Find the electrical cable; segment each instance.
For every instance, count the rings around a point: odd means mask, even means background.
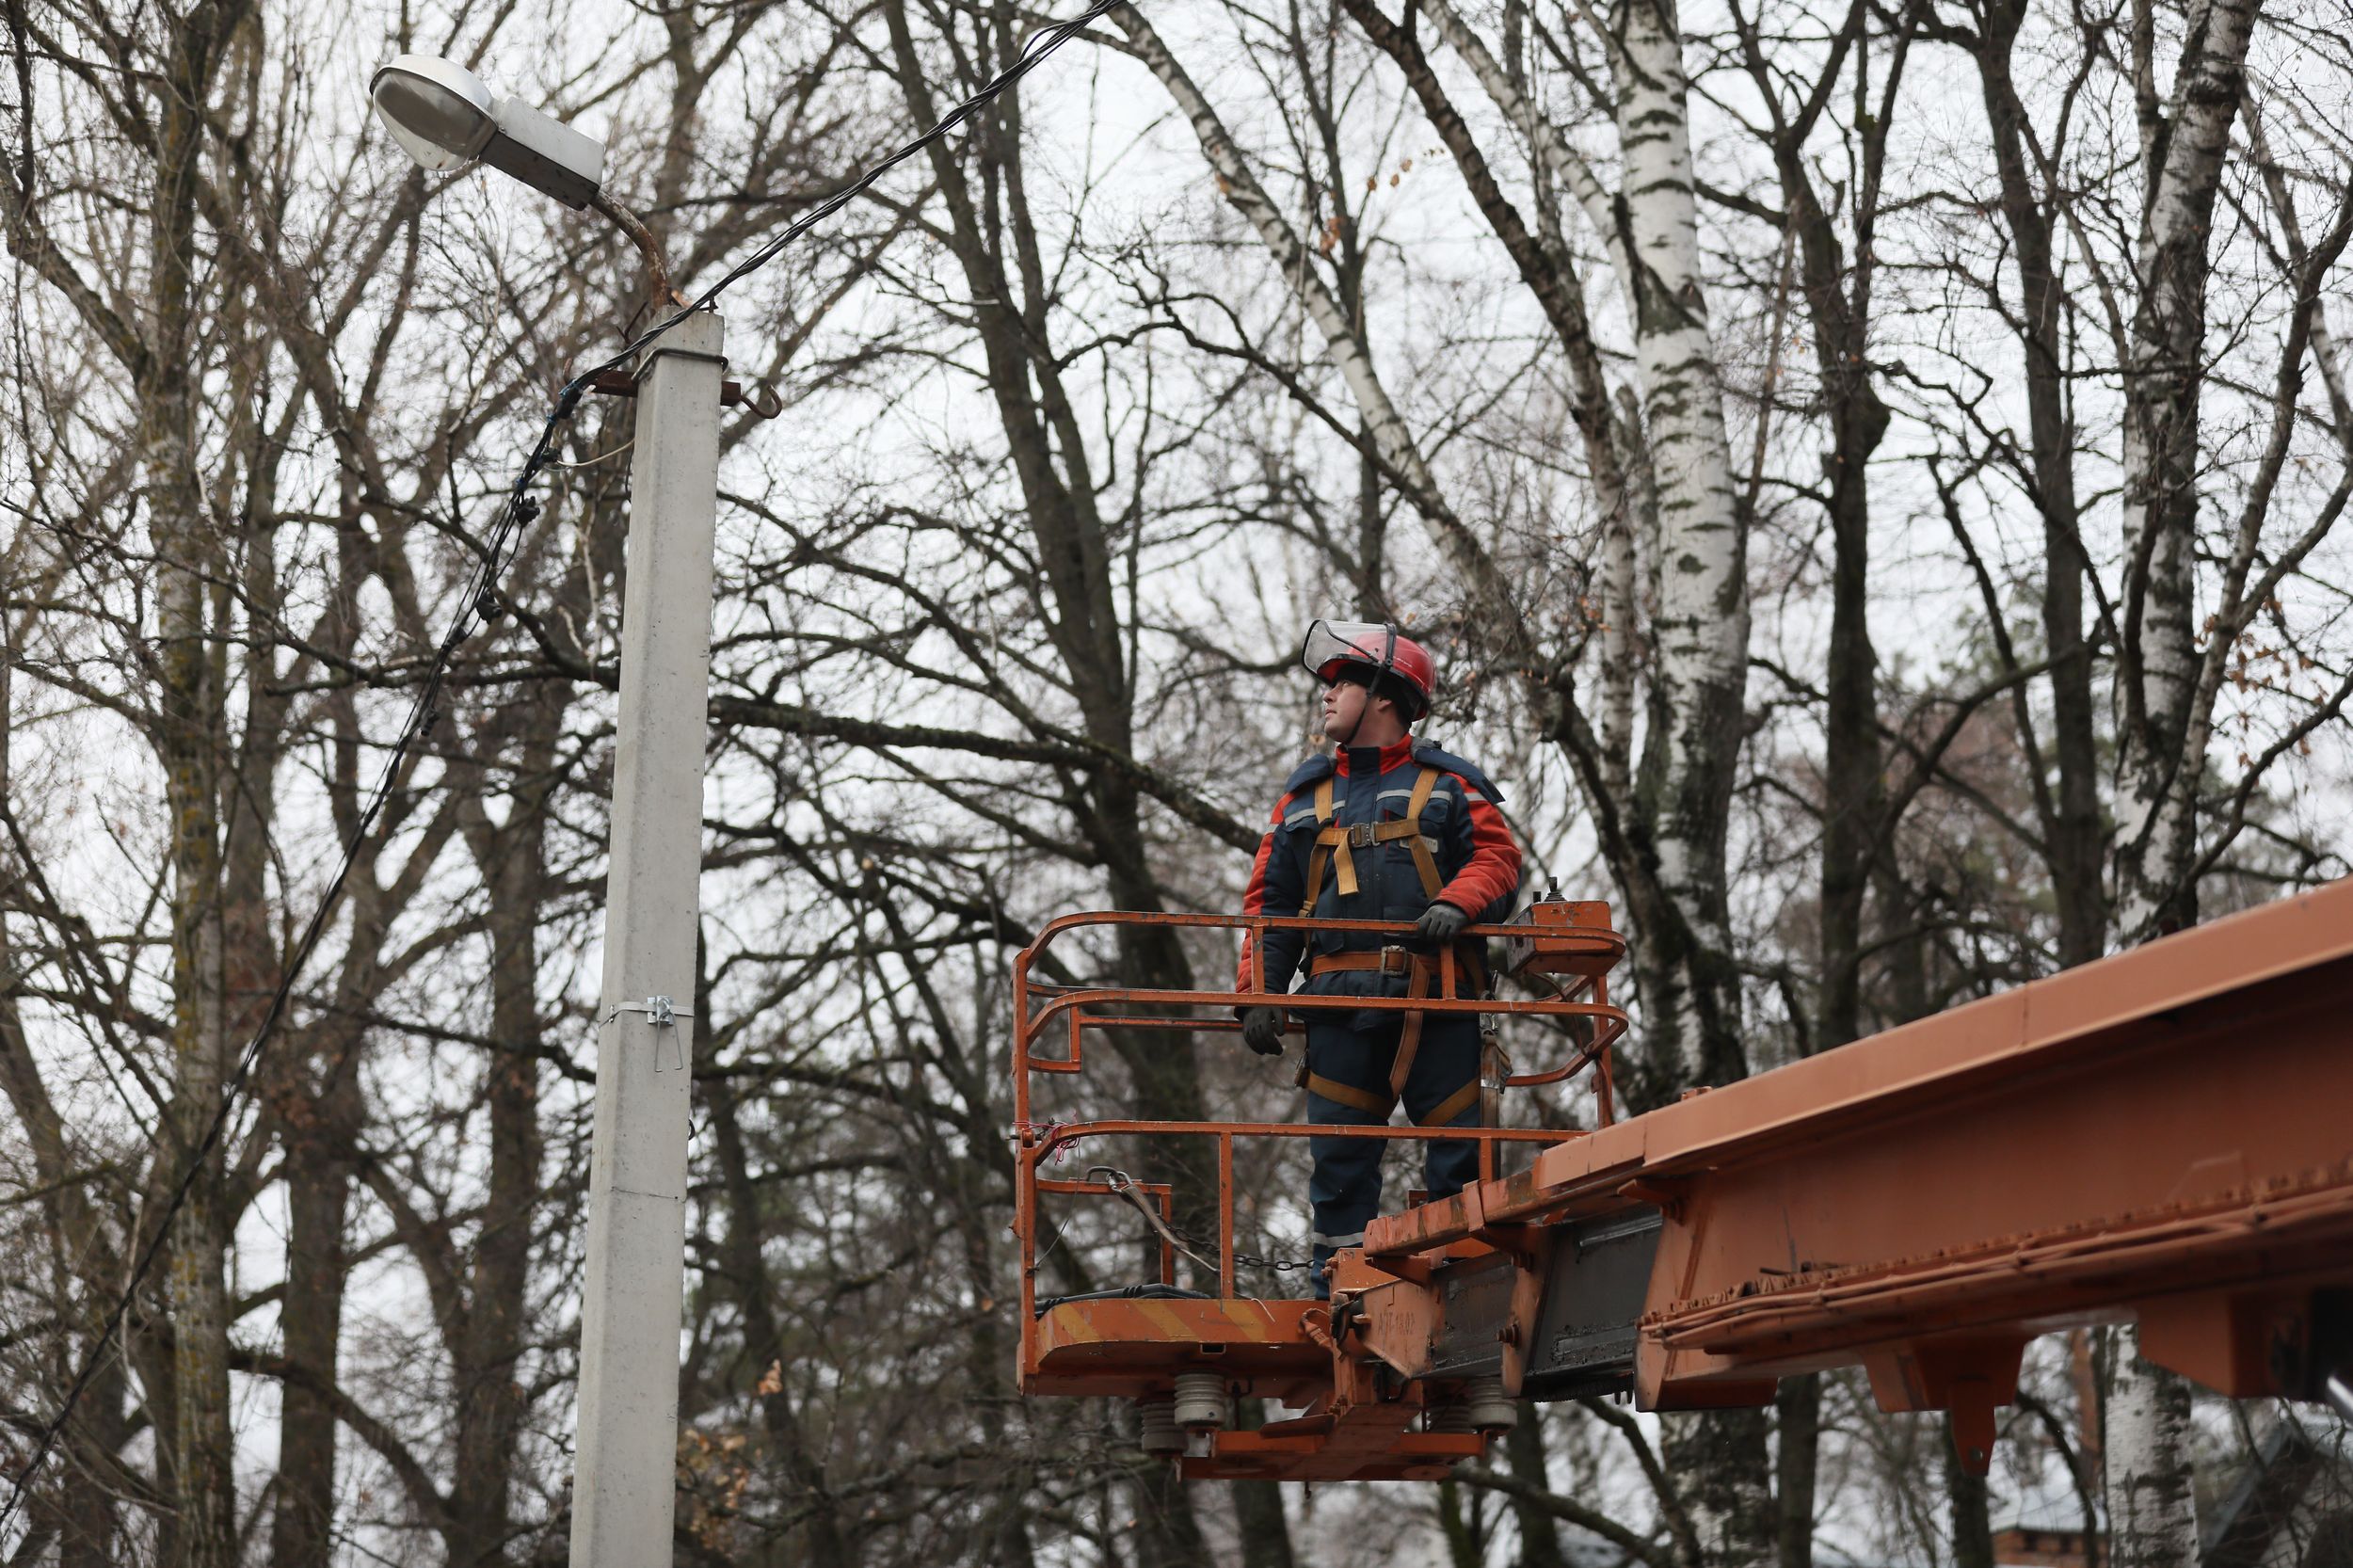
[[[1064,1304],[1110,1300],[1179,1300],[1203,1301],[1216,1299],[1204,1292],[1160,1284],[1148,1283],[1037,1299],[1033,1316],[1042,1317],[1054,1308]]]
[[[600,464],[625,454],[633,447],[634,437],[609,450],[577,461],[570,461],[551,458],[546,462],[545,467],[568,470],[584,470]]]
[[[1103,1176],[1107,1190],[1128,1202],[1176,1252],[1183,1254],[1213,1276],[1221,1272],[1219,1265],[1203,1256],[1203,1250],[1216,1251],[1219,1243],[1205,1241],[1177,1227],[1153,1208],[1127,1172],[1113,1167],[1098,1166],[1088,1169],[1087,1179]],[[1238,1251],[1234,1256],[1235,1265],[1281,1273],[1313,1267],[1311,1261],[1260,1256]]]
[[[1006,90],[1094,21],[1129,0],[1095,0],[1085,11],[1031,34],[1012,63],[932,125],[760,246],[680,309],[562,386],[518,477],[512,485],[409,710],[338,865],[299,938],[256,1029],[222,1086],[218,1106],[175,1184],[56,1415],[44,1426],[0,1510],[0,1540],[25,1503],[36,1478],[105,1357],[205,1164],[216,1149],[356,865],[418,744],[428,735],[440,716],[440,699],[456,650],[477,627],[498,616],[493,594],[519,533],[541,509],[527,489],[550,458],[557,430],[600,375],[626,366],[694,312],[705,309],[734,283],[764,267],[804,233],[872,186],[883,175],[938,140]]]

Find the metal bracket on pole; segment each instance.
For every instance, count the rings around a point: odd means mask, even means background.
[[[721,404],[722,408],[746,406],[762,421],[772,420],[781,415],[784,406],[780,393],[767,381],[755,381],[748,390],[738,379],[726,379],[722,382]],[[609,395],[633,397],[637,395],[637,376],[630,371],[610,371],[598,376],[589,385],[590,391]],[[727,361],[721,356],[700,356],[723,364]],[[658,345],[652,352],[658,354],[665,351]]]
[[[678,1018],[694,1016],[691,1011],[675,1007],[671,996],[658,994],[649,996],[641,1003],[618,1003],[600,1020],[600,1030],[608,1025],[623,1013],[635,1012],[647,1015],[649,1022],[656,1030],[675,1029]],[[673,1035],[674,1053],[680,1070],[687,1066],[682,1037]],[[654,1071],[661,1071],[657,1046]]]

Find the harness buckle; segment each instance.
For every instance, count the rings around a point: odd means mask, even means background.
[[[1410,974],[1414,954],[1410,950],[1402,946],[1387,945],[1380,949],[1380,972],[1385,974]]]
[[[1376,843],[1374,824],[1368,823],[1349,824],[1347,831],[1347,843],[1353,849],[1367,849],[1374,847]]]

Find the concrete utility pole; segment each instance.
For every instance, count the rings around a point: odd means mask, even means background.
[[[647,351],[638,379],[597,1070],[570,1553],[570,1568],[656,1568],[672,1560],[678,1379],[698,904],[699,831],[706,726],[723,335],[721,318],[705,311],[684,319]]]
[[[639,360],[599,1039],[570,1549],[571,1568],[650,1568],[671,1561],[696,946],[698,921],[699,833],[707,704],[723,329],[716,314],[697,311],[666,331]],[[653,236],[602,188],[604,144],[492,88],[469,69],[445,58],[404,54],[374,72],[370,99],[392,138],[422,168],[455,172],[486,163],[575,208],[593,207],[616,222],[646,256],[659,296],[680,302]]]

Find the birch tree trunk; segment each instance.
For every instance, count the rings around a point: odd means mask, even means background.
[[[1639,769],[1625,769],[1635,554],[1631,532],[1605,534],[1603,570],[1606,633],[1602,733],[1594,745],[1577,715],[1563,712],[1558,734],[1577,758],[1636,928],[1635,961],[1652,1068],[1631,1096],[1640,1104],[1693,1083],[1732,1081],[1745,1073],[1724,884],[1726,828],[1745,699],[1749,611],[1745,507],[1734,485],[1721,378],[1699,269],[1698,223],[1678,17],[1671,0],[1629,0],[1609,19],[1614,118],[1625,165],[1620,191],[1609,192],[1560,129],[1541,115],[1513,72],[1444,0],[1429,0],[1433,25],[1504,114],[1529,140],[1532,162],[1584,214],[1614,271],[1633,326],[1640,415],[1615,421],[1617,440],[1587,444],[1617,459],[1595,467],[1603,513],[1645,526],[1657,607],[1641,649],[1650,656],[1644,747]],[[1455,150],[1476,197],[1532,287],[1535,268],[1512,228],[1513,213],[1478,186],[1485,168]],[[1562,312],[1540,291],[1577,375],[1577,339]]]
[[[1657,558],[1663,564],[1648,743],[1631,805],[1635,832],[1614,858],[1641,934],[1636,959],[1658,1094],[1693,1082],[1726,1082],[1744,1074],[1724,888],[1725,831],[1746,688],[1745,519],[1733,487],[1721,385],[1698,271],[1697,217],[1684,104],[1685,81],[1673,12],[1643,5],[1626,11],[1617,115],[1626,149],[1628,196],[1609,200],[1555,131],[1538,139],[1544,158],[1602,230],[1635,302],[1648,482],[1659,517]],[[1251,224],[1332,353],[1392,479],[1422,513],[1465,586],[1514,646],[1529,647],[1508,581],[1445,500],[1405,421],[1376,375],[1353,323],[1308,261],[1305,246],[1250,168],[1212,106],[1147,21],[1127,8],[1114,14],[1134,53],[1160,80],[1191,124],[1229,203]],[[1573,356],[1584,336],[1581,308],[1493,185],[1476,151],[1408,40],[1397,50],[1489,217]],[[1604,426],[1588,437],[1615,494],[1599,498],[1613,512],[1629,506],[1615,440]],[[1494,56],[1479,45],[1471,62],[1492,94],[1531,115]],[[1462,50],[1476,42],[1460,20],[1436,12],[1441,31]],[[1612,548],[1613,583],[1630,567],[1630,551]],[[1593,385],[1579,391],[1589,417]]]
[[[2137,298],[2125,351],[2123,456],[2123,540],[2126,557],[2117,687],[2119,737],[2115,919],[2119,938],[2127,943],[2195,923],[2198,904],[2189,874],[2197,854],[2196,799],[2203,769],[2203,726],[2196,710],[2201,661],[2193,628],[2198,520],[2199,419],[2211,225],[2233,123],[2241,104],[2257,0],[2205,0],[2191,10],[2169,112],[2153,118],[2153,90],[2143,65],[2144,141],[2153,153],[2136,262]],[[2146,1],[2135,8],[2137,37],[2154,27]]]
[[[1626,506],[1605,525],[1598,612],[1602,617],[1601,728],[1602,759],[1598,776],[1612,800],[1631,800],[1638,674],[1645,650],[1638,634],[1641,549],[1637,541],[1657,541],[1659,516],[1637,395],[1630,387],[1618,388],[1614,421],[1626,471]]]
[[[1700,278],[1696,202],[1678,14],[1673,0],[1625,0],[1613,18],[1615,115],[1625,172],[1613,216],[1629,259],[1636,356],[1659,517],[1659,600],[1653,631],[1656,670],[1649,734],[1635,786],[1640,813],[1650,825],[1661,908],[1640,911],[1648,936],[1639,962],[1641,1000],[1655,1063],[1672,1065],[1675,1083],[1722,1083],[1745,1073],[1726,892],[1726,825],[1742,726],[1750,612],[1746,580],[1747,517],[1734,487],[1721,372],[1709,335],[1707,304]]]
[[[2199,517],[2200,408],[2212,220],[2233,122],[2242,102],[2257,0],[2206,0],[2191,9],[2169,106],[2158,116],[2150,67],[2154,20],[2145,0],[2134,9],[2135,57],[2150,181],[2136,260],[2137,298],[2125,350],[2122,635],[2117,664],[2119,754],[2114,921],[2123,945],[2196,922],[2197,795],[2203,772],[2206,728],[2200,697],[2201,655],[2193,630]],[[2188,1448],[2190,1395],[2183,1379],[2140,1358],[2137,1331],[2118,1335],[2105,1416],[2108,1504],[2113,1568],[2188,1568],[2198,1560],[2198,1531]]]
[[[1613,203],[1586,202],[1623,265],[1636,326],[1649,491],[1656,496],[1660,587],[1647,747],[1630,803],[1612,794],[1596,746],[1572,740],[1600,812],[1632,819],[1611,859],[1634,908],[1640,988],[1652,1055],[1649,1098],[1693,1082],[1725,1082],[1745,1075],[1725,883],[1728,814],[1741,733],[1748,632],[1745,515],[1734,489],[1721,386],[1702,286],[1680,40],[1673,7],[1634,0],[1617,22],[1618,125],[1626,163],[1625,190]],[[1437,486],[1349,322],[1203,95],[1146,22],[1127,8],[1115,14],[1135,53],[1159,75],[1191,123],[1229,202],[1251,223],[1326,341],[1392,473],[1404,479],[1482,610],[1510,616],[1513,599],[1480,546],[1438,498]],[[1577,289],[1523,226],[1413,40],[1368,3],[1349,0],[1349,9],[1400,65],[1573,360],[1580,415],[1608,512],[1623,517],[1629,502]],[[1675,1421],[1669,1437],[1674,1469],[1689,1479],[1687,1503],[1713,1563],[1764,1562],[1776,1537],[1764,1415],[1727,1411]],[[1573,190],[1597,187],[1557,134],[1538,138],[1555,173]],[[1507,75],[1481,47],[1473,62],[1500,102],[1530,118]],[[1631,549],[1610,550],[1612,585],[1631,575]],[[1563,734],[1583,737],[1583,722],[1563,695]],[[1448,12],[1439,23],[1451,40],[1476,38]]]
[[[1722,1083],[1746,1074],[1727,894],[1727,821],[1742,729],[1750,611],[1746,579],[1747,515],[1734,486],[1722,387],[1700,272],[1696,199],[1678,13],[1673,0],[1625,0],[1611,18],[1615,120],[1625,172],[1612,216],[1627,257],[1630,312],[1659,531],[1656,553],[1659,597],[1652,630],[1655,664],[1646,742],[1634,787],[1636,812],[1647,828],[1655,865],[1656,904],[1634,911],[1644,935],[1637,968],[1657,1095],[1666,1084]],[[1772,1561],[1778,1543],[1763,1412],[1728,1410],[1669,1422],[1663,1438],[1669,1465],[1686,1479],[1684,1503],[1707,1560],[1720,1568]]]
[[[2199,1534],[2190,1452],[2191,1394],[2187,1382],[2178,1374],[2146,1361],[2138,1354],[2137,1327],[2118,1330],[2111,1342],[2112,1365],[2102,1416],[2110,1561],[2114,1568],[2197,1568]]]

